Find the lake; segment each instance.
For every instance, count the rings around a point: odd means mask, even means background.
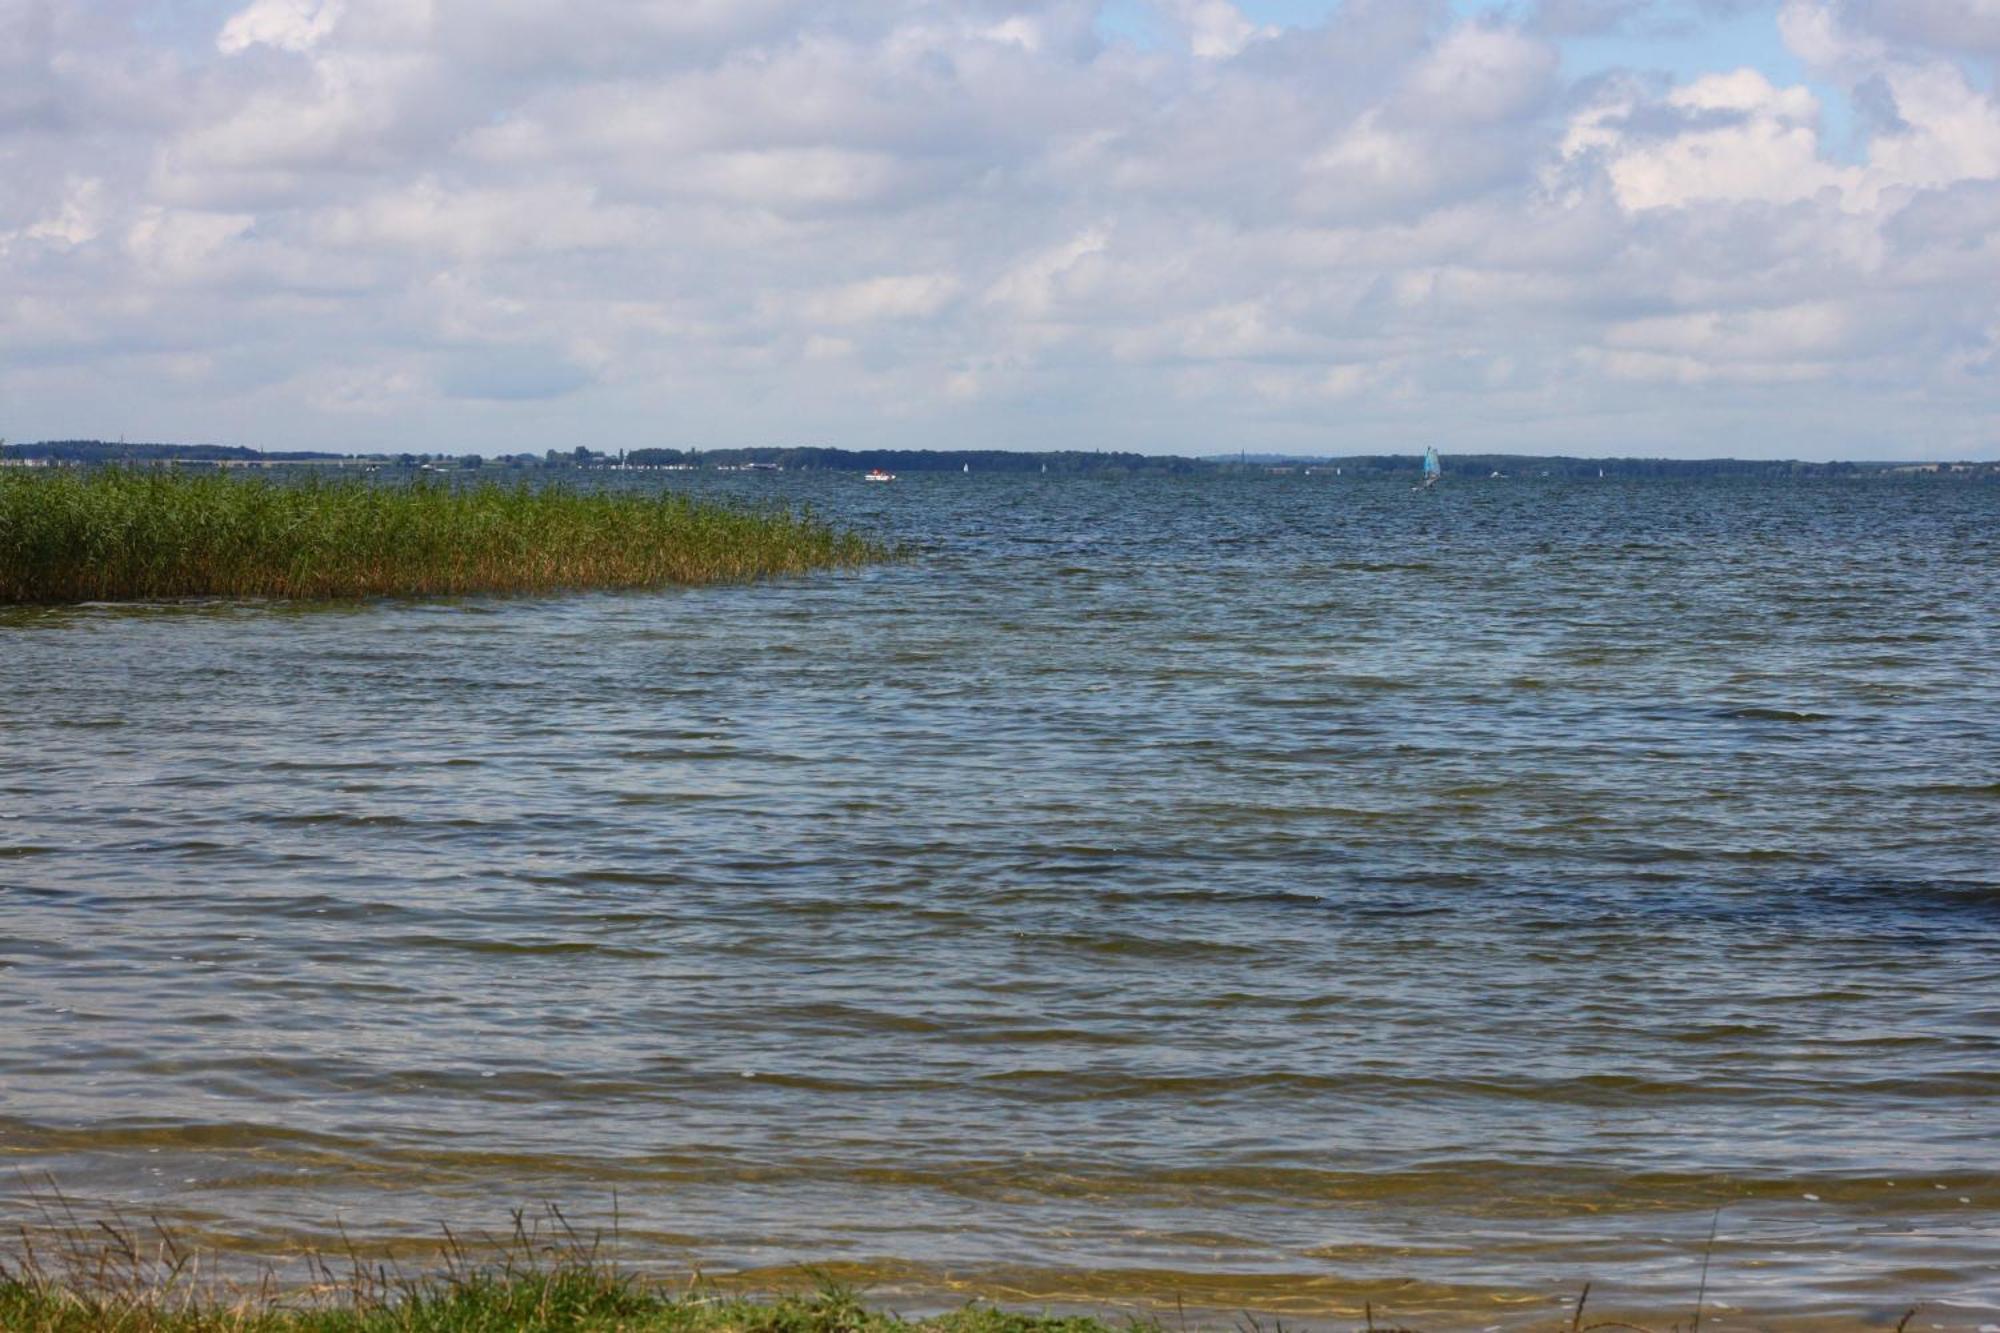
[[[0,610],[0,1223],[31,1222],[55,1184],[85,1212],[158,1213],[204,1244],[264,1255],[335,1237],[424,1243],[551,1200],[589,1226],[617,1218],[628,1261],[757,1277],[811,1262],[915,1309],[982,1295],[1030,1305],[1269,1312],[1330,1327],[1359,1312],[1469,1328],[1550,1326],[1587,1280],[1593,1306],[1686,1320],[1707,1262],[1704,1324],[1813,1323],[1962,1328],[2000,1323],[2000,488],[1933,481],[1693,482],[1449,478],[1439,491],[1313,474],[1101,479],[941,474],[870,486],[847,474],[698,474],[632,480],[798,504],[910,547],[897,564],[751,586],[535,599]]]

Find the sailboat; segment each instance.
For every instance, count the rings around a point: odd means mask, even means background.
[[[1441,477],[1441,463],[1435,447],[1426,447],[1423,463],[1423,477],[1420,489],[1429,490],[1436,486]]]

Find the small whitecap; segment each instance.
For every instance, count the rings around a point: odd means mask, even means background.
[[[497,1071],[490,1070],[481,1071],[481,1078],[491,1078],[495,1077]]]

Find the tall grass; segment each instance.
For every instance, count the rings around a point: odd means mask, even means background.
[[[0,604],[213,597],[333,598],[530,592],[582,588],[632,588],[745,580],[884,558],[881,546],[802,513],[733,507],[672,493],[646,494],[440,483],[376,484],[361,479],[310,477],[294,481],[162,470],[0,469]]]

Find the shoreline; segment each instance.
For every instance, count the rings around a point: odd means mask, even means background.
[[[1368,1330],[1372,1333],[1514,1333],[1518,1330],[1626,1330],[1630,1333],[1676,1333],[1705,1326],[1803,1333],[1867,1328],[1972,1330],[1989,1324],[1939,1322],[1948,1310],[1922,1301],[1847,1313],[1788,1313],[1781,1303],[1747,1309],[1694,1292],[1681,1308],[1620,1298],[1613,1284],[1589,1283],[1554,1299],[1438,1303],[1383,1283],[1382,1298],[1316,1306],[1301,1313],[1171,1301],[1029,1295],[1005,1290],[893,1290],[849,1285],[834,1271],[806,1265],[789,1270],[789,1282],[761,1275],[658,1274],[594,1254],[580,1237],[577,1253],[549,1258],[537,1247],[482,1262],[447,1244],[438,1267],[412,1273],[356,1252],[304,1256],[310,1274],[296,1279],[228,1280],[206,1276],[192,1253],[161,1248],[146,1256],[125,1234],[103,1238],[100,1253],[52,1270],[41,1252],[24,1264],[19,1253],[0,1258],[0,1327],[25,1333],[453,1333],[474,1329],[617,1330],[621,1333],[878,1333],[1191,1333]]]
[[[46,1333],[449,1333],[520,1328],[672,1333],[1172,1333],[1372,1330],[1376,1333],[1512,1333],[1516,1330],[1629,1330],[1635,1333],[1750,1328],[1800,1333],[1863,1328],[1986,1329],[1977,1317],[1952,1323],[1950,1299],[1877,1301],[1848,1311],[1791,1311],[1779,1291],[1750,1307],[1725,1298],[1725,1285],[1701,1256],[1681,1300],[1622,1291],[1615,1278],[1508,1291],[1406,1279],[1297,1274],[1291,1299],[1231,1300],[1250,1295],[1248,1273],[1127,1273],[1119,1291],[1063,1282],[1061,1272],[990,1269],[957,1277],[915,1263],[834,1261],[712,1272],[662,1254],[678,1247],[642,1241],[583,1222],[548,1204],[535,1216],[518,1209],[506,1234],[442,1231],[429,1245],[353,1237],[337,1225],[337,1243],[276,1256],[194,1246],[157,1218],[141,1225],[115,1213],[108,1219],[59,1194],[34,1199],[41,1223],[17,1226],[0,1245],[0,1328]]]

